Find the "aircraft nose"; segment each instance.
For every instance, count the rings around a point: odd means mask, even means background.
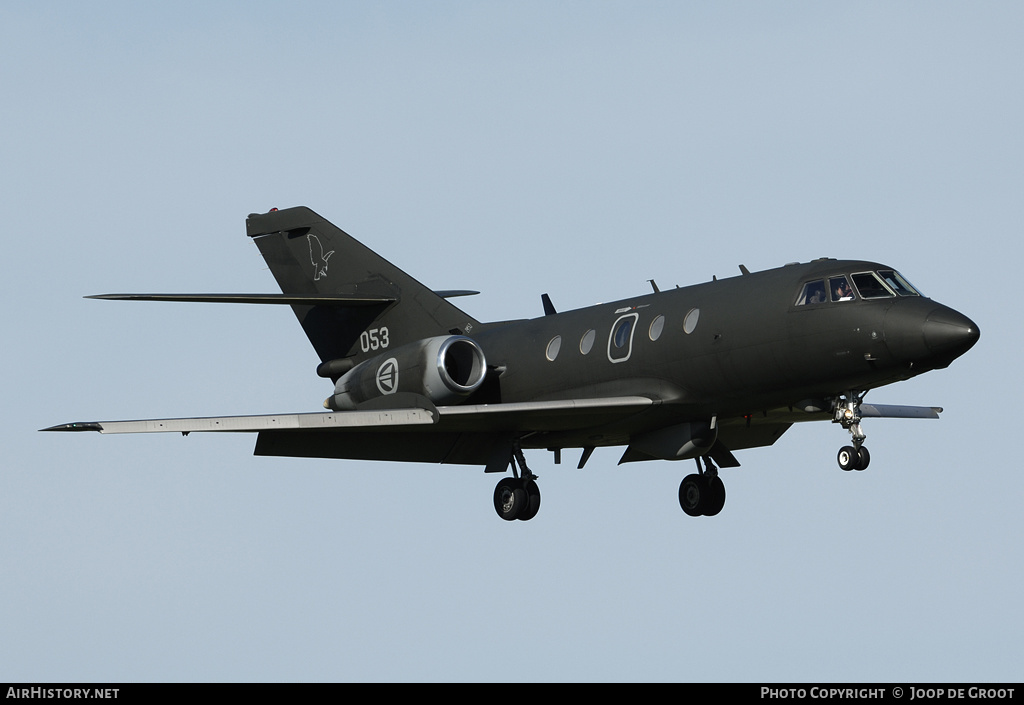
[[[980,331],[977,325],[969,318],[950,308],[943,307],[934,310],[929,313],[922,326],[922,331],[925,343],[932,354],[952,360],[968,351],[980,339]]]
[[[901,299],[887,312],[884,325],[886,345],[896,361],[902,364],[910,363],[916,370],[938,369],[946,367],[955,359],[969,350],[980,338],[979,328],[972,320],[955,310],[926,299]]]

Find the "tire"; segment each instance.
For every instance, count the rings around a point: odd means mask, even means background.
[[[708,490],[700,475],[692,474],[685,477],[680,485],[679,492],[679,502],[682,509],[688,516],[701,516],[704,512]]]
[[[861,446],[858,451],[858,461],[856,469],[858,471],[866,469],[870,462],[870,454],[865,446]]]
[[[520,480],[513,478],[504,478],[497,484],[494,494],[494,507],[499,517],[507,521],[516,520],[525,510],[527,506],[527,494]]]
[[[517,518],[522,521],[527,521],[535,517],[539,510],[541,499],[539,487],[536,482],[532,480],[528,480],[524,485],[524,489],[526,496],[525,503],[522,510]]]
[[[726,497],[726,493],[724,484],[718,476],[712,477],[705,476],[704,478],[707,489],[707,497],[704,508],[703,516],[714,516],[718,514],[724,506]]]
[[[856,449],[851,446],[844,446],[839,451],[837,457],[837,462],[842,470],[847,471],[858,469],[859,461],[859,455]]]

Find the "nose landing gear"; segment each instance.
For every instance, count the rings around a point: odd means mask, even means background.
[[[870,453],[862,443],[867,439],[861,428],[861,420],[860,407],[866,392],[857,393],[851,390],[842,397],[833,398],[833,423],[840,423],[842,427],[851,433],[853,445],[843,447],[838,451],[837,460],[840,468],[845,471],[856,470],[860,471],[866,469],[870,461]]]

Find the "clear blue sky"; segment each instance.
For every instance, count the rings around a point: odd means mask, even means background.
[[[0,196],[4,201],[0,515],[0,681],[395,680],[1020,681],[1022,659],[1022,476],[1015,449],[1023,341],[1017,288],[1024,196],[1024,6],[1011,2],[715,2],[78,3],[45,1],[1,6]],[[870,393],[869,401],[945,406],[941,421],[872,420],[864,424],[873,461],[866,473],[842,473],[834,457],[848,435],[830,424],[804,424],[770,448],[739,452],[742,468],[722,471],[730,496],[719,517],[693,520],[679,510],[676,487],[692,462],[616,465],[619,450],[598,450],[583,472],[538,451],[529,456],[545,494],[541,513],[531,523],[499,521],[490,503],[495,479],[474,468],[252,457],[252,435],[124,436],[39,434],[36,429],[66,421],[318,410],[331,385],[315,375],[317,360],[288,309],[268,307],[102,302],[81,297],[105,292],[274,292],[276,284],[243,229],[246,213],[307,204],[433,288],[473,288],[484,293],[458,302],[480,320],[537,316],[546,291],[560,311],[661,288],[826,256],[872,259],[894,265],[928,295],[971,316],[983,330],[980,344],[948,369]]]

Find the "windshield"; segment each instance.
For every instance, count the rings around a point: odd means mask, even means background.
[[[886,284],[900,296],[917,296],[921,295],[900,273],[892,269],[879,270],[878,274],[882,277]]]
[[[923,296],[895,269],[882,269],[875,272],[861,272],[848,275],[844,274],[837,274],[809,281],[803,283],[795,304],[799,306],[855,301],[859,299],[868,300],[901,297],[910,297]]]
[[[863,299],[870,299],[889,298],[895,295],[884,285],[879,277],[873,272],[852,274],[853,280],[860,294]]]

